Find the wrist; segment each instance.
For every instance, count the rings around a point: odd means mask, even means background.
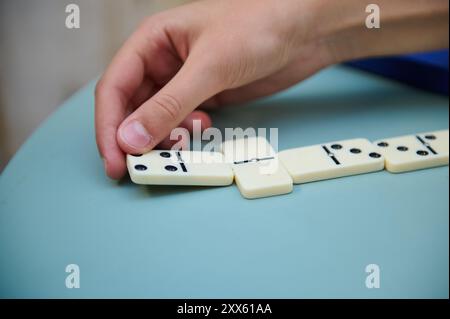
[[[343,58],[341,52],[346,52],[343,48],[343,43],[336,41],[343,28],[349,28],[355,24],[353,20],[347,21],[344,25],[340,19],[343,12],[336,12],[336,5],[333,3],[339,3],[342,1],[330,0],[275,0],[272,1],[275,14],[278,20],[283,21],[284,29],[284,33],[289,39],[292,54],[292,58],[296,58],[306,50],[314,53],[315,58],[320,60],[321,67],[324,67],[341,62]],[[282,14],[278,14],[281,10]],[[347,27],[343,27],[346,23]]]
[[[337,1],[333,0],[315,0],[313,5],[315,14],[314,25],[317,39],[322,42],[327,51],[332,63],[338,63],[354,59],[376,56],[398,54],[437,49],[448,47],[448,0],[423,1],[419,0],[377,0],[380,17],[380,28],[370,28],[366,25],[366,21],[371,12],[366,12],[367,7],[372,1],[350,0]]]
[[[363,54],[357,44],[363,27],[365,27],[365,6],[364,2],[357,0],[287,0],[282,2],[275,0],[273,5],[279,8],[285,14],[277,18],[286,21],[285,26],[285,33],[290,35],[292,49],[294,55],[298,55],[307,47],[312,48],[320,58],[323,67],[355,58],[360,55]]]
[[[366,9],[367,1],[353,0],[334,1],[332,0],[320,0],[315,2],[314,13],[315,11],[314,27],[316,31],[315,35],[326,51],[331,64],[335,64],[369,55],[368,47],[363,44],[363,41],[368,32],[377,32],[377,29],[367,29],[365,22],[367,16]]]

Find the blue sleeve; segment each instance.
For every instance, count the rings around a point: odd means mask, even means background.
[[[441,94],[448,95],[449,91],[448,87],[449,71],[449,54],[448,50],[422,53],[408,55],[368,59],[349,62],[348,65],[391,78],[393,79],[421,89]]]

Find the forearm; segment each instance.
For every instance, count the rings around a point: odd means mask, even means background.
[[[367,15],[366,7],[374,1],[350,0],[318,0],[315,4],[317,26],[316,30],[317,38],[324,43],[328,49],[332,62],[340,62],[352,59],[385,55],[400,54],[444,48],[448,47],[449,29],[449,0],[379,0],[375,2],[380,7],[380,28],[367,29],[366,22]]]

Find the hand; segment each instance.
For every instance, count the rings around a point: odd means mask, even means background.
[[[203,111],[195,111],[199,105],[204,109],[241,102],[271,94],[295,84],[328,65],[353,58],[413,51],[448,46],[448,0],[438,0],[427,2],[420,0],[378,0],[379,4],[386,16],[380,30],[370,31],[364,26],[366,15],[364,4],[359,0],[331,1],[319,0],[206,0],[179,7],[147,18],[118,52],[96,87],[96,137],[100,154],[104,158],[106,174],[115,180],[120,178],[126,173],[125,153],[138,154],[149,151],[159,144],[162,148],[171,144],[167,137],[173,128],[181,126],[191,130],[193,119],[201,119],[203,130],[211,125],[210,117]]]
[[[190,129],[193,119],[201,119],[203,129],[211,125],[210,117],[203,111],[194,111],[201,103],[206,108],[235,103],[274,93],[290,86],[307,77],[331,62],[326,51],[312,34],[311,20],[307,15],[294,17],[290,5],[298,6],[299,1],[285,0],[218,0],[197,2],[149,17],[128,40],[120,50],[96,87],[96,134],[99,150],[105,161],[107,175],[118,180],[126,171],[124,153],[145,153],[160,143],[168,145],[166,138],[172,129],[179,125]],[[304,12],[310,10],[305,3]],[[297,27],[300,20],[303,27]]]

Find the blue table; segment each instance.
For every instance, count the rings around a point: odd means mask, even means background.
[[[220,188],[160,187],[140,187],[129,182],[113,182],[105,176],[94,142],[93,109],[94,83],[90,83],[66,102],[34,133],[11,161],[0,177],[0,297],[56,297],[245,298],[353,297],[357,298],[426,297],[449,298],[449,168],[444,167],[396,175],[382,172],[296,186],[292,194],[257,200],[244,200],[235,186]],[[285,93],[238,108],[226,108],[214,114],[216,127],[278,127],[280,135],[279,147],[283,149],[354,137],[372,139],[449,128],[449,98],[418,91],[384,79],[344,67],[332,67]],[[381,288],[367,289],[365,266],[376,263],[380,268]],[[80,268],[80,289],[68,289],[65,285],[67,264],[77,264]]]

